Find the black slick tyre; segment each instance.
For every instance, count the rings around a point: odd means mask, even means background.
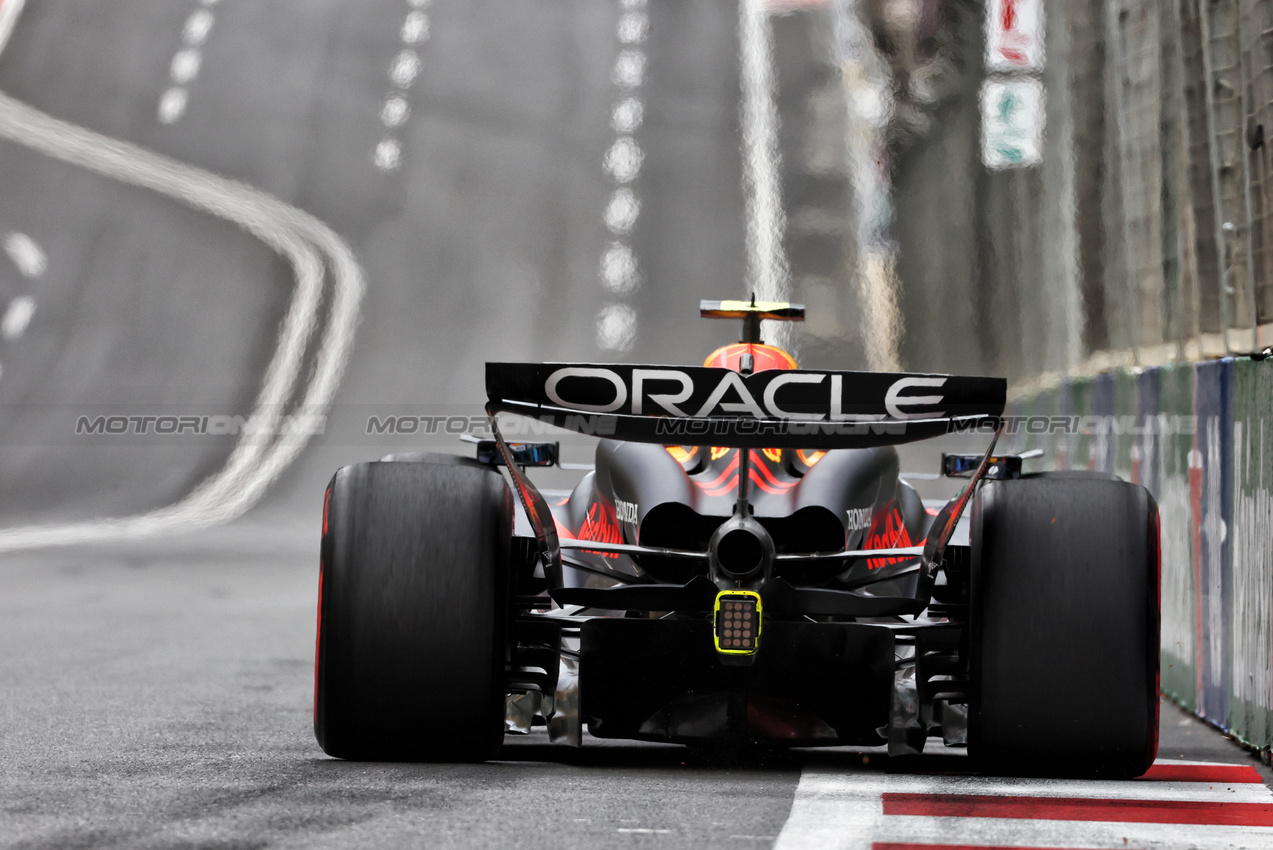
[[[470,467],[476,469],[490,469],[490,467],[482,464],[474,458],[444,453],[413,451],[411,452],[395,452],[381,458],[379,462],[404,463],[429,463]]]
[[[405,463],[360,463],[340,469],[332,479],[325,498],[320,578],[314,724],[319,745],[330,755],[353,760],[476,761],[492,757],[502,741],[505,693],[505,647],[508,613],[508,558],[512,521],[511,494],[500,473],[488,468],[425,461]]]
[[[1101,476],[1049,476],[986,483],[972,505],[969,752],[985,770],[1010,774],[1127,777],[1141,775],[1157,754],[1159,646],[1159,534],[1157,506],[1144,487]]]

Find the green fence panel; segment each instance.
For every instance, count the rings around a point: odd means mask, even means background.
[[[1273,360],[1240,359],[1233,363],[1231,401],[1221,398],[1224,416],[1216,417],[1214,375],[1222,364],[1173,364],[1144,371],[1073,379],[1015,402],[1011,412],[1018,419],[1007,443],[1016,450],[1043,449],[1038,468],[1109,470],[1150,487],[1160,508],[1162,549],[1162,685],[1164,692],[1197,711],[1202,680],[1207,670],[1227,669],[1228,693],[1221,690],[1217,698],[1228,705],[1212,722],[1223,722],[1242,741],[1260,748],[1273,747]],[[1232,607],[1221,620],[1204,620],[1200,546],[1207,544],[1204,531],[1217,538],[1231,554]],[[1232,443],[1223,477],[1203,463],[1200,440]],[[1208,474],[1222,482],[1226,493],[1210,493],[1209,499],[1231,505],[1220,523],[1204,527]],[[1206,373],[1206,411],[1230,433],[1199,435],[1199,375]],[[1229,654],[1222,658],[1203,658],[1202,626],[1210,621],[1211,647]]]
[[[1010,407],[1008,429],[1004,439],[1008,451],[1023,452],[1039,449],[1045,453],[1040,459],[1028,462],[1030,470],[1052,469],[1055,450],[1053,438],[1048,423],[1052,417],[1058,415],[1061,390],[1057,386],[1035,392],[1029,396],[1017,399]]]
[[[1235,362],[1233,404],[1233,492],[1231,528],[1233,600],[1232,617],[1232,688],[1229,701],[1230,729],[1242,740],[1257,747],[1273,747],[1273,538],[1273,360],[1256,361],[1242,359]]]
[[[1094,414],[1095,378],[1074,378],[1069,385],[1069,406],[1067,412],[1077,417],[1071,433],[1067,435],[1066,444],[1067,468],[1075,470],[1094,469],[1099,468],[1098,448],[1100,447],[1098,429],[1094,424],[1097,420]]]
[[[1158,414],[1156,426],[1159,433],[1155,497],[1159,505],[1162,549],[1162,687],[1165,692],[1192,709],[1197,709],[1198,673],[1198,577],[1195,569],[1194,508],[1191,496],[1190,465],[1194,452],[1194,431],[1193,406],[1195,374],[1192,364],[1172,364],[1158,369]]]
[[[1126,480],[1133,480],[1134,458],[1140,454],[1140,424],[1137,420],[1138,406],[1137,380],[1138,372],[1121,372],[1111,376],[1113,384],[1112,417],[1108,424],[1108,430],[1112,437],[1110,450],[1112,465],[1109,469]]]

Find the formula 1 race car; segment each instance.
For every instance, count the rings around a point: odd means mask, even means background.
[[[477,440],[477,458],[418,453],[344,467],[331,479],[323,506],[314,730],[328,755],[359,760],[484,760],[494,755],[505,737],[545,724],[552,740],[578,746],[591,736],[719,745],[886,746],[890,755],[919,753],[931,734],[964,747],[986,771],[1132,777],[1148,769],[1158,749],[1159,535],[1157,507],[1145,488],[1093,471],[1022,474],[1022,456],[995,455],[1007,383],[993,378],[799,370],[790,355],[760,340],[760,320],[802,320],[800,305],[759,303],[702,302],[704,317],[743,319],[743,341],[714,351],[703,367],[487,363],[491,439]],[[570,492],[540,493],[525,469],[559,463],[559,444],[505,441],[496,414],[515,414],[599,438],[594,465]],[[956,432],[987,434],[985,455],[943,455],[942,472],[968,481],[941,509],[930,509],[900,474],[897,445]]]

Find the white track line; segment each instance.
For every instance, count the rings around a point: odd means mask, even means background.
[[[0,53],[4,49],[25,3],[25,0],[0,0]]]
[[[741,59],[743,162],[743,178],[747,215],[746,247],[748,264],[749,291],[754,291],[758,299],[784,301],[790,297],[789,269],[783,246],[785,219],[782,203],[777,125],[776,86],[773,70],[772,31],[764,0],[739,0],[739,31]],[[766,337],[772,343],[790,351],[793,347],[793,335],[788,323],[766,322]]]
[[[0,137],[129,185],[146,188],[239,225],[285,257],[294,268],[297,286],[251,417],[257,422],[277,423],[301,375],[304,353],[319,320],[325,256],[333,277],[333,298],[328,328],[319,345],[315,366],[297,409],[305,414],[324,415],[332,400],[351,351],[364,285],[363,274],[351,249],[327,225],[307,213],[251,187],[44,114],[0,92]],[[308,442],[308,433],[272,440],[273,427],[242,436],[223,468],[174,505],[136,516],[58,525],[21,527],[0,530],[0,551],[52,545],[140,538],[205,526],[235,518],[249,509]]]
[[[883,834],[874,839],[879,842],[949,845],[1054,848],[1081,848],[1095,850],[1202,850],[1268,850],[1273,847],[1273,828],[1230,825],[1131,823],[1095,821],[1053,821],[995,818],[884,817]],[[870,844],[830,843],[818,848],[853,847],[869,848]],[[780,839],[776,847],[805,846],[789,844]]]
[[[883,793],[962,794],[1005,796],[1255,803],[1273,803],[1273,791],[1261,783],[1228,784],[1200,782],[1035,780],[985,777],[891,775],[861,771],[806,769],[802,774],[788,819],[774,847],[780,850],[801,848],[867,850],[875,842],[992,846],[1071,847],[1146,847],[1273,847],[1273,828],[1178,825],[1084,821],[1051,821],[1003,818],[884,816],[882,800]]]

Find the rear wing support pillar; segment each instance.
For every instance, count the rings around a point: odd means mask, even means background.
[[[511,477],[517,494],[536,536],[537,544],[549,589],[554,590],[563,587],[563,571],[560,546],[555,523],[546,500],[517,464],[507,443],[502,436],[497,423],[495,413],[488,408],[488,415],[497,448]]]

